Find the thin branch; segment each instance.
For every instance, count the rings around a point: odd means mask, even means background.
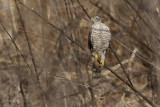
[[[23,59],[27,65],[27,66],[31,72],[32,72],[32,71],[27,61],[23,55],[15,42],[15,40],[14,42],[12,37],[5,27],[0,20],[0,23],[3,28],[8,35],[14,45],[20,54]]]
[[[92,1],[89,2],[92,4],[96,7],[102,12],[107,15],[110,19],[111,20],[119,26],[125,31],[129,34],[129,36],[133,38],[135,40],[140,44],[146,48],[148,50],[152,52],[153,52],[153,50],[140,40],[136,37],[133,35],[132,31],[128,30],[127,27],[124,27],[126,26],[112,16],[110,13],[106,12],[106,10],[105,10],[101,7],[98,5],[99,4]]]
[[[86,51],[87,54],[91,55],[89,51],[87,51],[84,47],[80,45],[69,37],[68,35],[59,28],[55,26],[55,25],[51,23],[46,19],[44,18],[35,11],[31,9],[22,3],[18,0],[22,6],[26,7],[27,9],[31,11],[42,19],[47,23],[53,27],[54,28],[63,33],[64,35],[65,36],[72,42],[78,46],[85,51]],[[130,84],[127,82],[115,72],[106,65],[106,62],[104,66],[104,67],[111,71],[116,77],[128,86],[133,90],[146,101],[148,102],[148,105],[149,103],[152,107],[156,107],[150,100],[135,88]]]
[[[131,52],[135,53],[135,55],[149,64],[154,67],[156,66],[154,65],[149,61],[146,59],[141,55],[137,52],[136,53],[134,52],[124,44],[115,38],[112,38],[122,46]]]
[[[65,35],[65,37],[67,37],[70,41],[78,46],[83,50],[86,51],[86,49],[78,43],[76,42],[72,39],[70,38],[72,37],[70,37],[62,30],[50,22],[39,14],[35,11],[31,9],[27,6],[22,3],[22,2],[18,0],[19,3],[27,9],[31,11],[35,14],[42,19],[44,20],[42,21],[44,21],[48,24],[52,26],[54,28],[61,32],[61,33]]]
[[[20,80],[20,92],[22,96],[24,107],[27,107],[26,98],[22,85],[23,85],[22,80]]]
[[[158,35],[160,34],[157,30],[154,29],[154,27],[149,25],[142,17],[135,8],[128,0],[124,0],[137,14],[138,16],[147,27],[153,32]]]
[[[18,13],[19,17],[22,27],[22,28],[24,32],[24,33],[28,46],[31,57],[32,61],[35,71],[36,75],[38,74],[35,62],[35,59],[34,59],[31,47],[31,44],[30,44],[28,36],[26,32],[25,24],[24,24],[20,10],[18,6],[17,0],[15,0],[16,6]]]
[[[120,80],[128,86],[140,96],[146,101],[148,101],[146,102],[152,106],[152,107],[156,107],[149,99],[140,92],[130,84],[121,77],[115,72],[106,65],[106,62],[104,66],[104,67],[108,69],[110,71]]]
[[[132,86],[133,87],[134,87],[132,82],[129,76],[124,68],[124,67],[121,62],[119,58],[118,57],[117,53],[115,52],[111,45],[110,44],[110,48],[113,53],[115,56],[121,67],[123,72],[126,76],[129,82]],[[140,102],[142,102],[138,95],[136,93],[136,95]],[[142,105],[144,104],[142,103],[141,103]]]
[[[129,76],[125,70],[124,67],[121,62],[120,59],[119,59],[117,54],[114,50],[110,44],[110,48],[112,52],[116,58],[121,67],[123,72],[126,76],[130,84],[133,86],[132,82],[131,81]]]
[[[87,85],[75,82],[69,79],[62,76],[57,75],[56,77],[60,79],[63,79],[69,81],[74,84],[77,85],[87,88],[91,88],[96,91],[103,93],[105,93],[103,91],[96,88],[95,87],[96,85],[100,85],[99,84],[93,85],[89,86],[91,85]],[[115,97],[111,96],[108,94],[107,95],[115,99],[124,103],[125,104],[130,105],[121,100]],[[65,96],[64,95],[64,97],[65,97]]]
[[[87,12],[79,1],[80,0],[77,0],[77,1],[85,13],[88,17],[90,20],[91,18]]]
[[[67,2],[65,1],[63,2],[67,5],[69,5],[70,8],[79,16],[85,20],[90,23],[92,23],[92,22],[80,14],[72,5],[67,4]]]

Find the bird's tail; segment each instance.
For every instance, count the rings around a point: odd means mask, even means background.
[[[95,73],[101,73],[101,66],[99,66],[99,62],[94,61],[93,64],[92,68]]]

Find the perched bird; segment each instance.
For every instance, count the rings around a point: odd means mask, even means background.
[[[102,18],[99,17],[99,16],[95,16],[91,18],[92,23],[93,21],[92,29],[91,33],[88,38],[88,45],[91,51],[93,57],[92,59],[92,63],[97,62],[98,62],[99,66],[99,67],[103,67],[104,65],[104,63],[106,51],[108,49],[110,40],[111,40],[111,36],[110,29],[102,22]]]

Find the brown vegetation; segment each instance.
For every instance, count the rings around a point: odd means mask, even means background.
[[[0,0],[0,81],[0,105],[3,107],[93,107],[151,107],[149,106],[159,107],[160,103],[160,41],[159,43],[160,37],[160,2],[157,0]],[[88,37],[92,25],[89,18],[96,15],[104,18],[104,22],[111,29],[112,37],[111,46],[108,50],[106,56],[105,66],[99,78],[93,78],[93,75],[97,75],[92,72],[91,63],[91,56],[87,45]]]

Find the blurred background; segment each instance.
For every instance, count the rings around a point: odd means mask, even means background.
[[[150,106],[160,107],[160,36],[160,0],[0,0],[0,107],[152,107]],[[90,21],[89,16],[99,16],[103,18],[105,23],[110,29],[112,34],[111,47],[106,54],[106,65],[125,81],[121,80],[106,68],[102,70],[100,78],[92,78],[93,76],[91,58],[88,47],[88,35],[90,34],[92,24]],[[136,89],[148,99],[148,102],[131,89],[132,86]],[[125,80],[129,84],[131,84],[130,87],[126,86]]]

